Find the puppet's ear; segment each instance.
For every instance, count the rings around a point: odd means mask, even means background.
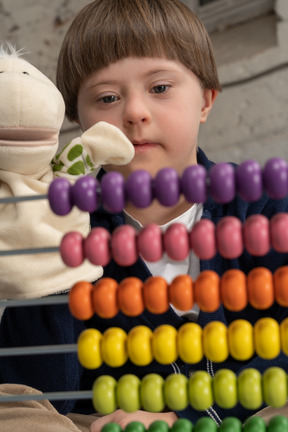
[[[218,94],[219,93],[218,90],[210,89],[204,89],[203,94],[203,104],[201,112],[200,123],[205,123],[212,108]]]

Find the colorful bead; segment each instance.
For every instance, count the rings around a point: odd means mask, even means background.
[[[110,422],[106,424],[101,428],[101,432],[122,432],[122,429],[120,425],[116,423],[112,422]],[[140,432],[144,432],[146,431],[142,431]]]
[[[241,311],[247,306],[248,300],[246,285],[246,275],[241,270],[235,269],[230,269],[224,273],[220,280],[220,294],[224,307],[231,311]]]
[[[102,375],[95,380],[92,389],[93,395],[92,400],[95,411],[104,415],[110,414],[114,412],[117,408],[116,395],[116,389],[117,383],[115,379],[111,376],[107,375]]]
[[[164,396],[163,392],[164,380],[161,376],[157,374],[152,373],[144,376],[141,382],[140,389],[140,398],[142,407],[145,411],[154,412],[160,412],[164,410],[165,404]]]
[[[228,342],[229,352],[231,356],[235,359],[239,361],[247,361],[253,356],[254,352],[254,337],[253,328],[249,321],[239,319],[234,321],[229,325],[228,330]]]
[[[174,411],[180,411],[186,409],[189,403],[188,398],[187,388],[187,384],[188,380],[186,376],[182,374],[170,374],[165,380],[163,389],[165,402],[168,408]]]
[[[146,432],[146,429],[143,423],[136,421],[130,421],[132,422],[128,423],[124,429],[125,432]],[[100,431],[102,432],[102,430]],[[108,430],[107,432],[109,432]]]
[[[261,417],[255,416],[248,418],[243,425],[243,432],[266,432],[266,424],[265,420]]]
[[[124,177],[120,173],[111,171],[107,173],[102,177],[101,182],[101,196],[103,207],[108,211],[112,213],[118,213],[122,211],[125,206],[125,196]]]
[[[161,364],[168,364],[172,363],[176,361],[178,356],[177,347],[177,331],[172,325],[164,324],[157,327],[154,331],[152,342],[152,347],[153,355],[156,361]]]
[[[105,266],[109,263],[111,259],[110,248],[111,235],[107,230],[101,227],[94,227],[90,232],[84,242],[83,248],[85,257],[94,265]]]
[[[92,303],[95,313],[99,316],[103,318],[113,318],[119,311],[119,307],[116,293],[118,288],[118,284],[114,279],[110,278],[103,278],[96,282],[92,294]]]
[[[94,310],[92,302],[92,292],[94,287],[91,283],[84,281],[80,281],[74,284],[69,292],[68,296],[69,300],[69,311],[73,317],[79,320],[87,320],[91,318],[94,314]]]
[[[207,219],[201,219],[200,221],[196,222],[191,231],[189,235],[190,243],[190,247],[199,258],[203,260],[208,260],[213,258],[216,254],[216,246],[215,225],[211,220]]]
[[[172,206],[176,205],[179,199],[180,195],[180,183],[177,171],[172,168],[164,168],[157,172],[154,182],[154,188],[155,198],[164,206],[172,207]]]
[[[156,262],[162,259],[163,251],[162,233],[161,229],[158,225],[154,224],[150,224],[140,229],[142,230],[138,233],[137,242],[137,247],[143,259],[149,262]]]
[[[240,420],[234,417],[228,417],[224,418],[218,429],[218,432],[242,432],[242,424]]]
[[[216,404],[225,409],[230,409],[237,405],[238,400],[237,391],[237,381],[235,373],[228,369],[221,369],[216,371],[215,375],[213,379],[213,390],[214,400]]]
[[[203,371],[195,371],[190,377],[188,381],[188,398],[191,405],[195,410],[203,411],[208,409],[209,407],[213,405],[213,399],[212,380],[211,376],[207,372]]]
[[[218,431],[218,427],[216,423],[212,418],[208,417],[202,417],[198,419],[193,429],[193,432],[216,432]]]
[[[135,412],[141,408],[139,391],[141,382],[137,376],[130,374],[125,374],[120,377],[116,389],[116,399],[118,403],[118,407],[123,410],[127,412]]]
[[[255,410],[260,408],[263,402],[262,393],[262,378],[260,372],[256,369],[252,368],[248,368],[243,370],[239,373],[238,380],[238,399],[241,405],[246,409]]]
[[[242,225],[239,219],[233,216],[227,216],[219,221],[216,227],[216,239],[217,249],[221,256],[228,259],[232,259],[237,258],[242,254],[243,250]]]
[[[81,234],[77,232],[72,231],[64,235],[61,241],[59,251],[60,249],[60,254],[63,261],[66,266],[71,267],[76,267],[80,266],[83,262],[85,257],[83,250],[83,238]]]
[[[224,362],[227,358],[229,354],[228,347],[227,328],[222,322],[216,321],[212,321],[205,326],[203,330],[203,350],[204,354],[207,358],[213,362],[217,363]]]
[[[133,327],[129,332],[127,339],[127,350],[128,356],[131,362],[138,366],[145,366],[151,363],[153,360],[152,344],[153,334],[152,330],[146,326],[141,325]]]
[[[280,342],[281,348],[283,352],[287,357],[288,355],[288,318],[286,318],[281,322],[280,327]]]
[[[170,303],[177,309],[182,311],[186,311],[192,309],[194,303],[193,294],[193,283],[192,278],[188,275],[180,275],[175,277],[172,281],[168,287],[168,298]]]
[[[99,184],[97,179],[94,177],[87,175],[88,176],[83,176],[77,179],[71,190],[72,202],[76,205],[78,209],[82,210],[82,211],[91,213],[95,211],[98,207],[97,198],[97,188]]]
[[[136,246],[136,232],[135,228],[129,225],[123,225],[114,229],[111,240],[111,249],[113,258],[118,265],[123,266],[131,266],[137,261],[138,257],[138,252]]]
[[[273,277],[274,287],[274,292],[275,298],[277,302],[280,306],[287,307],[288,307],[288,288],[287,290],[288,284],[288,266],[282,266],[277,269],[274,273]]]
[[[203,357],[202,334],[202,329],[197,323],[189,322],[184,324],[179,328],[178,333],[177,341],[178,347],[178,354],[181,359],[186,363],[195,364],[201,361]]]
[[[279,408],[285,405],[287,400],[287,379],[286,372],[282,369],[278,367],[271,367],[263,373],[262,379],[263,391],[263,397],[266,404],[274,408]]]
[[[275,319],[266,317],[268,318],[262,318],[257,321],[254,327],[254,331],[255,349],[256,353],[261,357],[265,359],[273,359],[277,357],[280,353],[280,347],[281,349],[280,340],[280,330],[279,325]]]
[[[164,421],[160,420],[156,420],[152,422],[148,428],[147,432],[169,432],[169,428],[168,424]]]
[[[127,200],[131,202],[131,204],[138,208],[145,208],[151,205],[153,199],[152,190],[152,180],[151,176],[149,172],[144,170],[139,170],[131,173],[128,177],[126,181],[125,188],[126,192]]]
[[[243,227],[243,234],[245,247],[248,252],[252,255],[257,256],[264,256],[269,252],[270,248],[269,220],[263,215],[257,214],[248,217],[245,221]]]
[[[166,253],[172,260],[179,261],[185,260],[189,254],[190,250],[189,245],[189,240],[187,230],[184,224],[178,223],[174,223],[168,227],[163,237],[164,247]]]
[[[288,418],[284,416],[278,415],[276,415],[270,419],[268,425],[267,432],[288,432]]]
[[[185,418],[178,418],[173,424],[171,428],[170,427],[170,432],[192,432],[193,427],[193,423],[189,420]]]
[[[209,172],[210,184],[210,192],[212,197],[216,202],[224,204],[232,201],[235,197],[236,192],[235,179],[235,174],[234,169],[232,165],[228,163],[219,163],[212,166]]]
[[[143,297],[146,309],[150,312],[154,314],[160,314],[165,312],[169,309],[168,292],[168,285],[165,279],[160,276],[152,276],[147,279],[144,284],[143,291]]]
[[[78,338],[77,343],[78,349],[77,353],[79,362],[84,368],[89,369],[95,369],[100,367],[102,363],[102,359],[100,347],[101,342],[102,338],[102,334],[96,329],[87,329],[82,332]]]
[[[139,279],[135,277],[127,277],[120,282],[117,293],[118,297],[119,306],[122,312],[127,316],[137,316],[143,313],[145,307],[142,294],[143,286],[143,282]]]
[[[270,232],[271,244],[272,248],[281,253],[288,253],[288,213],[277,213],[271,218],[270,223]]]
[[[207,173],[205,168],[201,165],[193,165],[186,168],[182,174],[180,181],[181,190],[187,201],[193,203],[200,203],[205,202],[207,198],[206,185],[206,177]]]
[[[264,187],[268,195],[273,199],[282,199],[287,195],[288,191],[288,167],[287,163],[284,159],[278,158],[271,158],[265,165],[263,169],[263,177]]]
[[[249,302],[252,307],[262,310],[267,309],[272,306],[274,302],[274,298],[273,277],[271,271],[264,267],[256,267],[249,272],[247,278],[247,290]]]
[[[246,160],[237,167],[235,172],[237,189],[238,195],[244,200],[248,202],[256,201],[261,198],[263,192],[262,171],[260,164],[254,160]]]
[[[119,367],[124,365],[128,359],[126,347],[127,336],[126,332],[122,329],[117,327],[111,327],[104,331],[102,340],[101,345],[101,352],[103,360],[108,366],[113,367]]]
[[[51,210],[57,215],[62,216],[66,215],[70,213],[73,207],[73,203],[71,195],[71,186],[68,180],[63,178],[57,178],[49,185],[48,192],[48,199]]]
[[[220,291],[219,287],[220,283],[220,278],[217,273],[211,270],[205,270],[200,273],[194,284],[194,288],[195,300],[199,306],[200,309],[205,312],[213,312],[220,307]]]

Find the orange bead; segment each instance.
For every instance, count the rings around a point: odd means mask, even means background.
[[[145,281],[143,289],[143,295],[145,306],[150,313],[159,314],[163,313],[167,311],[169,307],[168,294],[168,285],[165,279],[159,276],[152,276]]]
[[[91,283],[84,281],[80,281],[74,284],[69,293],[69,308],[71,315],[77,319],[82,320],[87,320],[91,318],[94,314],[94,308],[93,308],[91,295],[93,290],[93,286]]]
[[[110,278],[101,278],[95,285],[92,294],[92,302],[94,310],[100,317],[105,318],[111,318],[115,316],[119,311],[119,307],[118,303],[117,296],[118,283],[114,279]]]
[[[182,311],[186,311],[192,309],[194,301],[193,298],[193,283],[192,278],[188,275],[180,275],[175,277],[171,283],[168,287],[168,295],[169,301],[177,309]]]
[[[221,278],[220,283],[220,293],[222,301],[224,307],[231,311],[240,311],[244,309],[247,305],[248,300],[246,284],[246,275],[241,271],[237,269],[232,269],[225,272]]]
[[[194,288],[195,300],[199,306],[200,310],[207,312],[213,312],[219,308],[220,304],[220,291],[219,287],[220,283],[220,279],[217,273],[210,270],[206,270],[201,272],[194,284]]]
[[[252,270],[248,273],[247,280],[247,285],[248,299],[251,306],[257,309],[263,310],[268,308],[272,306],[274,302],[274,298],[273,277],[271,271],[266,268],[262,267],[257,267]]]
[[[144,312],[144,303],[142,293],[143,286],[143,282],[139,279],[135,277],[128,277],[121,281],[119,285],[117,295],[118,293],[118,301],[120,309],[125,315],[130,316],[137,316]]]
[[[282,266],[277,269],[274,274],[274,286],[275,298],[278,304],[284,307],[288,307],[288,266]]]

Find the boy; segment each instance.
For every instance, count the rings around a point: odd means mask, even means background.
[[[180,175],[187,166],[200,163],[208,170],[213,164],[197,146],[199,124],[206,121],[220,88],[211,45],[204,27],[190,10],[177,0],[95,0],[81,11],[74,20],[64,40],[59,58],[57,77],[58,86],[65,100],[68,119],[78,122],[83,130],[102,119],[120,128],[134,145],[136,157],[125,167],[105,166],[105,171],[117,170],[127,178],[134,170],[144,169],[154,176],[161,168],[172,166]],[[117,379],[125,373],[134,373],[141,378],[152,371],[165,377],[171,373],[182,373],[187,376],[199,369],[208,370],[211,375],[219,368],[228,368],[238,372],[245,367],[255,367],[262,372],[273,363],[255,357],[250,361],[241,363],[230,358],[223,364],[215,364],[205,359],[197,365],[189,365],[179,361],[166,366],[152,362],[149,366],[141,368],[127,362],[123,367],[111,369],[105,365],[94,371],[82,370],[74,355],[61,355],[57,361],[53,355],[53,369],[48,358],[42,359],[30,358],[31,371],[18,359],[9,359],[9,365],[1,360],[2,382],[23,382],[44,391],[90,389],[96,377],[103,374],[111,374]],[[171,308],[166,314],[156,315],[146,312],[135,318],[129,318],[120,313],[114,319],[102,319],[97,316],[86,322],[79,322],[70,316],[67,307],[30,308],[6,311],[1,327],[1,345],[6,346],[13,341],[13,345],[29,345],[29,330],[26,336],[23,324],[28,313],[35,327],[33,338],[44,343],[73,343],[83,328],[93,327],[102,331],[114,325],[128,331],[136,325],[143,324],[152,328],[168,323],[178,328],[185,322],[178,311]],[[182,197],[174,207],[163,207],[156,200],[147,209],[138,209],[128,203],[123,214],[111,215],[101,209],[91,215],[91,227],[102,226],[112,231],[118,226],[128,222],[138,229],[151,222],[157,223],[164,230],[173,222],[183,222],[189,230],[202,216],[217,222],[224,216],[235,215],[243,222],[250,214],[261,213],[269,217],[279,211],[287,211],[287,200],[276,202],[264,197],[250,205],[237,198],[230,204],[220,205],[209,199],[203,205],[187,203]],[[254,266],[266,266],[272,271],[286,263],[286,256],[277,254],[271,251],[266,257],[256,258],[245,253],[235,260],[222,259],[219,255],[208,261],[200,261],[192,252],[186,261],[177,264],[165,257],[159,262],[152,264],[139,259],[135,265],[123,268],[111,261],[104,270],[104,274],[119,281],[133,275],[145,281],[151,274],[164,276],[168,282],[179,274],[188,273],[195,280],[200,271],[210,268],[221,275],[230,268],[239,268],[248,273]],[[96,420],[91,427],[91,432],[99,431],[104,424],[113,421],[118,422],[123,429],[129,421],[137,419],[147,427],[153,420],[161,418],[171,426],[178,416],[185,417],[194,422],[204,415],[212,417],[218,425],[225,416],[235,416],[243,421],[253,413],[238,405],[233,410],[226,411],[216,406],[209,408],[206,413],[197,412],[190,407],[181,412],[153,414],[142,411],[130,414],[119,411]],[[189,317],[203,326],[210,321],[218,320],[228,324],[235,318],[247,319],[254,324],[261,316],[272,316],[280,322],[287,316],[285,309],[275,305],[267,311],[256,311],[249,307],[239,313],[230,313],[221,306],[214,314],[206,314],[193,307]],[[67,401],[54,403],[60,412],[93,413],[90,401]],[[280,355],[276,365],[287,369],[285,356]],[[48,368],[52,371],[47,381],[40,373]],[[18,333],[14,334],[18,323]]]

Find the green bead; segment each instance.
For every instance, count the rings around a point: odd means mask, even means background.
[[[225,418],[219,427],[218,432],[241,432],[242,428],[242,424],[240,420],[234,417],[228,417],[226,418]]]
[[[160,420],[157,420],[153,422],[149,425],[148,432],[169,432],[169,428],[168,424],[164,421]]]
[[[105,375],[97,377],[94,383],[92,389],[93,395],[92,399],[95,410],[99,413],[104,415],[112,413],[117,409],[116,401],[116,397],[115,393],[117,384],[116,380],[111,376]]]
[[[242,432],[266,432],[266,424],[263,418],[255,416],[256,417],[251,417],[248,419],[246,421],[243,426]]]
[[[267,430],[267,432],[288,432],[288,419],[287,417],[278,415],[279,416],[274,416],[269,422]]]
[[[163,391],[165,400],[167,407],[173,411],[180,411],[185,409],[189,405],[187,390],[187,384],[188,380],[186,376],[182,374],[171,374],[165,379]]]
[[[176,420],[173,425],[170,429],[170,432],[192,432],[193,428],[193,425],[191,421],[185,418],[180,418]]]
[[[165,407],[163,391],[164,380],[161,376],[157,374],[152,373],[148,374],[142,379],[140,387],[140,399],[143,410],[151,412],[161,412]]]
[[[219,369],[215,374],[213,381],[213,391],[215,403],[222,408],[227,409],[233,408],[237,404],[238,400],[237,389],[237,381],[235,373],[230,370],[226,369]]]
[[[190,377],[188,381],[188,398],[191,405],[194,409],[200,411],[206,411],[209,407],[213,405],[212,378],[207,372],[203,371],[195,371]]]
[[[121,432],[122,430],[119,424],[113,422],[109,422],[111,423],[108,423],[102,427],[101,432]]]
[[[247,368],[240,372],[238,379],[238,396],[240,404],[245,408],[250,410],[259,409],[263,403],[262,392],[262,377],[260,373],[257,369],[251,368]]]
[[[194,427],[193,432],[217,432],[218,428],[216,423],[209,417],[203,417],[198,420],[197,421]]]
[[[264,373],[262,378],[263,392],[264,402],[265,400],[266,404],[274,408],[278,408],[284,406],[287,400],[287,383],[286,372],[282,369],[278,367],[269,367]]]
[[[118,382],[116,390],[116,394],[117,404],[119,408],[127,412],[134,412],[140,409],[141,405],[140,404],[139,390],[140,386],[140,380],[137,376],[130,374],[126,374],[121,376]]]
[[[145,432],[145,425],[144,427],[143,423],[137,421],[133,421],[129,423],[128,423],[124,430],[126,431],[124,432]]]

